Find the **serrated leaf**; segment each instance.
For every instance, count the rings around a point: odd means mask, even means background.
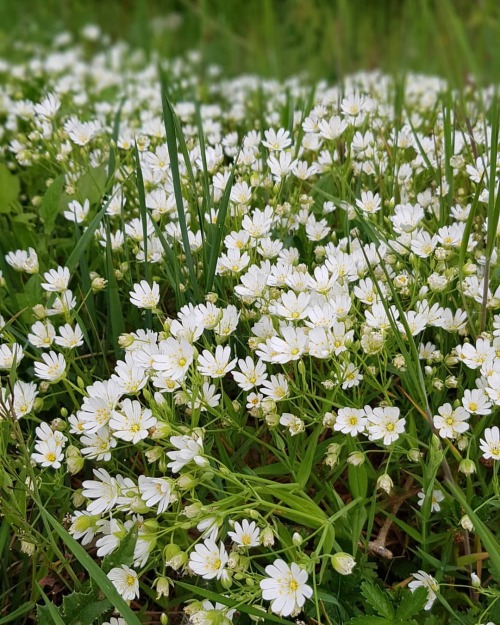
[[[393,619],[394,615],[394,609],[387,593],[377,585],[365,581],[361,586],[361,592],[369,605],[379,614],[387,619]]]
[[[51,185],[47,190],[42,200],[39,212],[40,216],[44,221],[44,231],[49,234],[53,228],[60,209],[60,205],[64,184],[64,176],[62,174],[55,178]]]
[[[11,173],[5,165],[1,163],[0,168],[0,213],[9,213],[12,205],[17,199],[20,191],[20,182],[18,177]]]
[[[45,603],[45,606],[37,606],[37,619],[39,625],[66,625],[58,609],[50,600],[39,584],[38,584],[38,589]]]
[[[397,619],[403,621],[420,612],[424,607],[427,601],[427,597],[428,593],[427,589],[423,587],[419,587],[413,592],[407,589],[397,609],[396,614]]]
[[[63,612],[66,625],[90,625],[100,616],[112,608],[112,604],[108,600],[104,599],[98,600],[95,592],[85,593],[79,593],[75,592],[63,598]]]

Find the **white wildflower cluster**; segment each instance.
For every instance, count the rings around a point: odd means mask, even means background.
[[[100,559],[117,551],[130,532],[138,532],[131,562],[112,568],[107,575],[126,601],[140,597],[140,578],[154,583],[159,595],[168,593],[180,575],[198,576],[238,604],[295,618],[318,588],[355,571],[356,559],[340,550],[353,546],[351,508],[341,518],[347,501],[363,501],[369,491],[400,492],[411,525],[430,521],[458,527],[465,511],[453,506],[438,463],[430,480],[427,459],[447,458],[459,480],[474,480],[475,470],[484,486],[500,456],[500,291],[498,257],[486,217],[490,191],[497,188],[500,158],[490,167],[492,129],[488,116],[477,113],[480,102],[488,113],[493,94],[489,89],[467,95],[471,132],[462,132],[448,101],[449,88],[442,79],[409,74],[403,87],[404,108],[395,113],[395,81],[379,72],[358,73],[336,87],[320,81],[313,90],[296,77],[283,83],[247,76],[226,80],[214,70],[204,100],[196,103],[198,55],[162,64],[178,96],[172,104],[181,131],[174,154],[166,138],[157,58],[146,62],[121,43],[91,57],[71,44],[37,57],[36,71],[44,93],[27,96],[33,59],[0,66],[13,79],[0,83],[0,152],[19,179],[40,166],[51,174],[39,196],[22,198],[41,231],[49,225],[39,250],[25,245],[4,254],[10,288],[0,302],[1,419],[20,418],[37,472],[80,474],[69,532]],[[206,600],[185,606],[191,623],[230,622],[236,610]],[[417,571],[409,589],[426,586],[430,610],[440,584],[425,571]],[[361,558],[375,557],[360,527]],[[419,484],[405,500],[403,473]],[[50,214],[53,196],[40,207],[41,195],[58,192],[56,213]]]

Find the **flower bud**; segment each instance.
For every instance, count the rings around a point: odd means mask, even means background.
[[[261,533],[261,539],[262,545],[266,547],[270,547],[274,545],[275,540],[273,530],[268,526],[269,527],[264,528]]]
[[[303,540],[302,536],[297,532],[295,532],[292,536],[292,541],[295,546],[299,546],[302,544]]]
[[[347,463],[352,465],[353,466],[359,466],[363,464],[365,462],[366,458],[364,453],[360,451],[355,451],[350,454],[347,459]]]
[[[393,489],[394,485],[393,481],[387,473],[383,473],[377,480],[377,488],[379,488],[385,492],[390,495]]]
[[[474,588],[480,588],[481,586],[481,581],[479,577],[476,573],[472,572],[471,575],[471,583]]]
[[[344,552],[339,552],[331,556],[331,563],[333,567],[339,574],[343,575],[347,575],[351,574],[356,564],[356,562],[352,556]]]
[[[475,473],[476,472],[476,468],[475,464],[471,459],[467,458],[463,460],[462,460],[459,466],[459,471],[467,476],[469,476]]]
[[[153,583],[153,587],[156,587],[157,595],[157,600],[164,596],[164,597],[168,597],[169,595],[170,580],[165,577],[158,577]]]
[[[411,448],[408,452],[407,455],[408,459],[412,462],[416,463],[420,461],[422,459],[423,455],[423,454],[419,449],[415,448]]]
[[[468,515],[464,515],[460,520],[460,524],[462,528],[466,530],[471,532],[474,531],[474,526],[469,516]]]

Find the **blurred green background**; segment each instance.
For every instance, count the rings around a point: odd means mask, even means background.
[[[157,49],[164,55],[176,55],[193,48],[199,49],[207,63],[217,62],[229,73],[251,72],[280,77],[305,71],[313,78],[334,79],[348,72],[377,67],[390,71],[409,69],[441,74],[461,85],[471,74],[486,83],[500,80],[500,4],[498,0],[157,0],[0,0],[0,54],[8,58],[12,52],[12,42],[18,39],[43,40],[62,29],[76,33],[86,23],[96,23],[115,40],[124,39],[149,51]]]

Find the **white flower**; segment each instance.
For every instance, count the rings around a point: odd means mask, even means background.
[[[228,536],[239,546],[247,548],[257,546],[259,545],[260,530],[254,521],[250,522],[248,520],[244,519],[241,524],[237,522],[234,523],[233,531],[228,531]]]
[[[0,370],[10,370],[14,366],[17,368],[24,356],[23,350],[20,344],[14,343],[10,346],[6,344],[0,345]]]
[[[120,492],[120,487],[117,479],[113,477],[104,469],[94,469],[94,474],[98,481],[94,480],[87,480],[83,482],[82,496],[95,500],[86,507],[90,514],[99,514],[110,511],[116,505]]]
[[[439,585],[437,580],[421,569],[417,573],[413,574],[414,581],[410,582],[408,587],[413,592],[420,587],[426,588],[428,592],[427,598],[427,602],[425,606],[425,610],[430,610],[436,598],[436,593],[439,592]]]
[[[68,210],[64,211],[63,216],[69,221],[74,222],[79,224],[83,222],[87,218],[89,211],[90,207],[89,200],[85,198],[83,205],[76,200],[69,202],[68,206]]]
[[[432,501],[431,510],[433,512],[439,512],[441,509],[440,503],[445,499],[444,493],[439,489],[432,490],[431,501]],[[421,508],[426,500],[426,495],[423,490],[416,493],[419,499],[418,504]]]
[[[202,375],[213,378],[218,378],[222,377],[232,370],[236,366],[237,358],[230,360],[231,356],[231,348],[228,346],[224,346],[218,345],[214,356],[208,350],[204,350],[198,359],[198,370]]]
[[[370,440],[378,440],[382,439],[383,445],[388,445],[394,442],[398,439],[400,434],[404,432],[405,422],[404,418],[399,419],[400,411],[398,407],[378,407],[372,410],[369,406],[365,406],[365,410],[368,420],[367,428],[369,433]]]
[[[135,400],[131,400],[127,398],[122,402],[121,412],[113,411],[109,424],[110,429],[113,430],[113,435],[120,439],[136,444],[149,436],[149,429],[154,427],[157,422],[156,418],[152,416],[152,411],[149,409],[143,409],[139,401]]]
[[[55,343],[61,347],[65,348],[70,349],[83,345],[83,333],[81,329],[78,324],[74,328],[69,324],[65,324],[59,328],[59,336],[55,336]]]
[[[160,353],[155,355],[152,366],[155,370],[165,372],[166,376],[173,380],[182,380],[187,372],[193,360],[194,354],[194,348],[186,339],[182,338],[179,340],[169,336],[166,340],[160,342]]]
[[[312,588],[306,584],[308,576],[307,572],[295,563],[289,565],[281,559],[276,559],[272,565],[268,565],[265,570],[268,577],[260,581],[260,586],[264,600],[271,601],[271,611],[274,613],[284,617],[298,614],[303,606],[306,600],[312,596],[313,592]]]
[[[334,430],[339,431],[345,434],[350,434],[351,436],[355,436],[365,431],[367,423],[367,419],[364,410],[352,408],[341,408],[338,412],[337,418],[334,425]]]
[[[158,503],[158,515],[165,511],[170,503],[176,499],[176,496],[173,494],[172,481],[167,478],[154,478],[141,475],[138,482],[139,489],[142,498],[148,507],[155,507]]]
[[[139,308],[150,309],[154,309],[160,301],[160,289],[158,284],[154,282],[151,288],[146,280],[142,280],[139,284],[134,284],[134,288],[130,293],[130,300],[132,304]]]
[[[469,419],[470,415],[463,407],[459,407],[453,410],[451,404],[447,403],[438,408],[439,415],[435,415],[433,418],[434,427],[439,430],[439,435],[443,438],[456,438],[469,429],[469,425],[466,420]]]
[[[44,321],[46,322],[38,321],[31,326],[31,331],[27,336],[30,343],[35,347],[45,349],[50,347],[54,340],[56,333],[55,328],[49,320]]]
[[[492,405],[488,397],[484,391],[480,389],[472,389],[474,390],[465,389],[462,403],[465,410],[471,414],[486,415],[491,414],[491,409]]]
[[[64,458],[62,447],[53,437],[51,439],[39,441],[35,446],[37,453],[32,453],[32,459],[43,467],[51,467],[56,469],[61,467],[61,463]]]
[[[43,363],[37,362],[34,365],[35,375],[41,379],[51,382],[57,382],[65,375],[66,363],[64,356],[52,351],[51,352],[42,354]]]
[[[67,267],[57,267],[57,269],[52,269],[44,273],[43,277],[46,282],[42,282],[41,287],[46,291],[54,293],[62,293],[67,290],[71,275]]]
[[[107,575],[109,579],[110,579],[120,595],[127,601],[135,599],[139,597],[139,586],[138,575],[134,570],[123,564],[121,566],[111,569]]]
[[[35,399],[38,393],[36,384],[31,382],[27,383],[19,380],[15,382],[13,389],[13,408],[16,419],[19,419],[32,411]],[[2,388],[0,391],[0,395],[4,403],[10,408],[10,398],[7,394],[6,390]],[[0,418],[4,418],[7,416],[4,411],[0,402]]]
[[[247,357],[244,359],[239,359],[238,362],[239,372],[233,370],[232,375],[234,379],[240,388],[246,391],[250,390],[255,386],[262,384],[266,380],[268,376],[265,365],[259,360],[255,364],[251,357]]]
[[[197,544],[190,555],[189,564],[190,569],[196,574],[201,576],[205,579],[220,579],[224,577],[226,573],[225,569],[228,559],[228,555],[222,542],[218,546],[212,538],[208,538],[201,544]]]
[[[169,442],[179,450],[167,452],[167,456],[173,461],[167,465],[173,473],[176,473],[187,464],[193,461],[199,466],[204,466],[209,463],[203,456],[203,441],[201,436],[190,436],[186,435],[182,436],[172,436]]]
[[[494,425],[494,427],[485,429],[483,436],[485,437],[480,439],[480,448],[483,453],[483,457],[486,459],[500,460],[500,431],[498,427]]]

